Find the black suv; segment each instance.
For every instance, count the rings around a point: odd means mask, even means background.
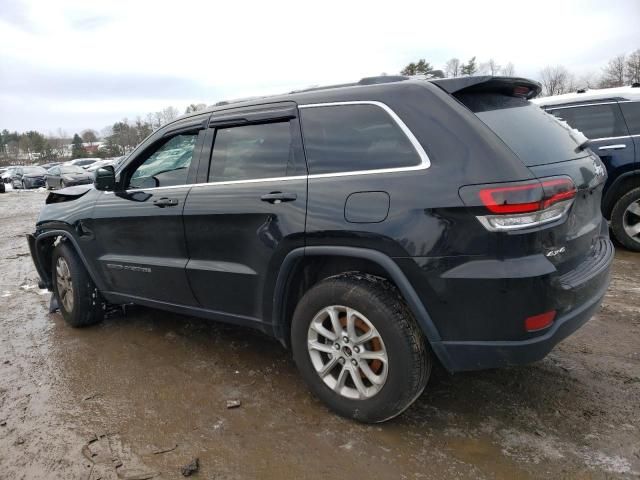
[[[76,327],[100,321],[108,305],[133,303],[258,328],[292,349],[294,360],[311,390],[339,414],[369,422],[381,422],[401,413],[423,392],[435,359],[451,372],[527,363],[543,358],[555,344],[585,323],[598,307],[608,285],[613,248],[599,208],[606,175],[599,158],[585,147],[586,139],[528,101],[539,92],[539,84],[520,78],[477,77],[431,81],[413,80],[340,86],[223,105],[176,120],[153,133],[120,166],[97,169],[94,186],[77,186],[50,193],[28,245],[44,286],[53,291],[65,321]]]

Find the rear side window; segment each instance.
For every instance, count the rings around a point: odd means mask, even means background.
[[[573,127],[583,132],[588,138],[593,139],[621,136],[626,136],[628,133],[619,106],[615,103],[607,104],[549,109],[550,113],[570,124]]]
[[[350,104],[307,107],[301,107],[301,121],[306,154],[310,174],[339,173],[415,166],[420,164],[421,160],[414,146],[393,118],[379,106],[367,104]]]
[[[282,177],[287,176],[288,171],[293,172],[294,160],[291,130],[289,122],[248,125],[217,129],[214,144],[209,175],[209,182],[230,181]]]
[[[554,117],[535,105],[523,98],[509,96],[493,93],[463,93],[455,96],[471,110],[528,166],[554,163],[585,156],[587,153],[578,149],[580,145],[578,140],[571,134],[570,129],[559,122]]]
[[[631,135],[640,135],[640,102],[623,102],[625,103],[620,103],[620,107],[624,115],[625,120],[628,128]]]

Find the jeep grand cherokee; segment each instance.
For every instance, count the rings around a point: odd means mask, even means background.
[[[599,158],[588,149],[584,137],[528,101],[540,91],[540,84],[521,78],[473,77],[461,79],[380,81],[318,89],[218,106],[171,122],[152,134],[120,165],[97,170],[94,187],[77,186],[50,193],[28,243],[43,285],[52,291],[65,320],[74,327],[100,322],[108,304],[138,304],[253,327],[277,338],[291,350],[296,364],[312,392],[339,414],[367,422],[381,422],[402,413],[424,390],[435,360],[452,372],[527,363],[540,359],[593,315],[607,289],[613,250],[599,206],[606,175]]]

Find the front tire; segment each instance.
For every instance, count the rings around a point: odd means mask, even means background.
[[[339,415],[369,423],[383,422],[400,414],[416,400],[426,386],[432,366],[431,356],[425,344],[423,336],[410,311],[394,286],[384,279],[365,274],[349,273],[325,279],[307,292],[296,307],[292,321],[291,342],[294,360],[303,378],[313,393]]]
[[[96,324],[104,318],[104,301],[89,275],[75,250],[65,242],[62,242],[55,247],[52,257],[52,270],[53,290],[58,299],[60,311],[66,323],[73,327],[82,327]]]
[[[616,239],[625,247],[634,251],[640,251],[640,187],[629,191],[618,200],[614,206],[611,215],[611,228]]]

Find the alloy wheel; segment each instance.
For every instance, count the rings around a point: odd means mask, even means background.
[[[389,365],[387,351],[381,336],[376,328],[363,314],[349,307],[333,305],[326,307],[316,314],[309,326],[307,338],[307,348],[312,363],[317,373],[326,385],[339,395],[351,399],[365,400],[375,396],[383,387],[387,379]]]
[[[640,200],[636,200],[628,205],[623,215],[623,228],[626,234],[634,240],[640,243]]]
[[[56,264],[56,282],[58,291],[59,299],[67,312],[72,312],[74,303],[73,296],[73,285],[70,270],[67,261],[62,257],[58,257]]]

